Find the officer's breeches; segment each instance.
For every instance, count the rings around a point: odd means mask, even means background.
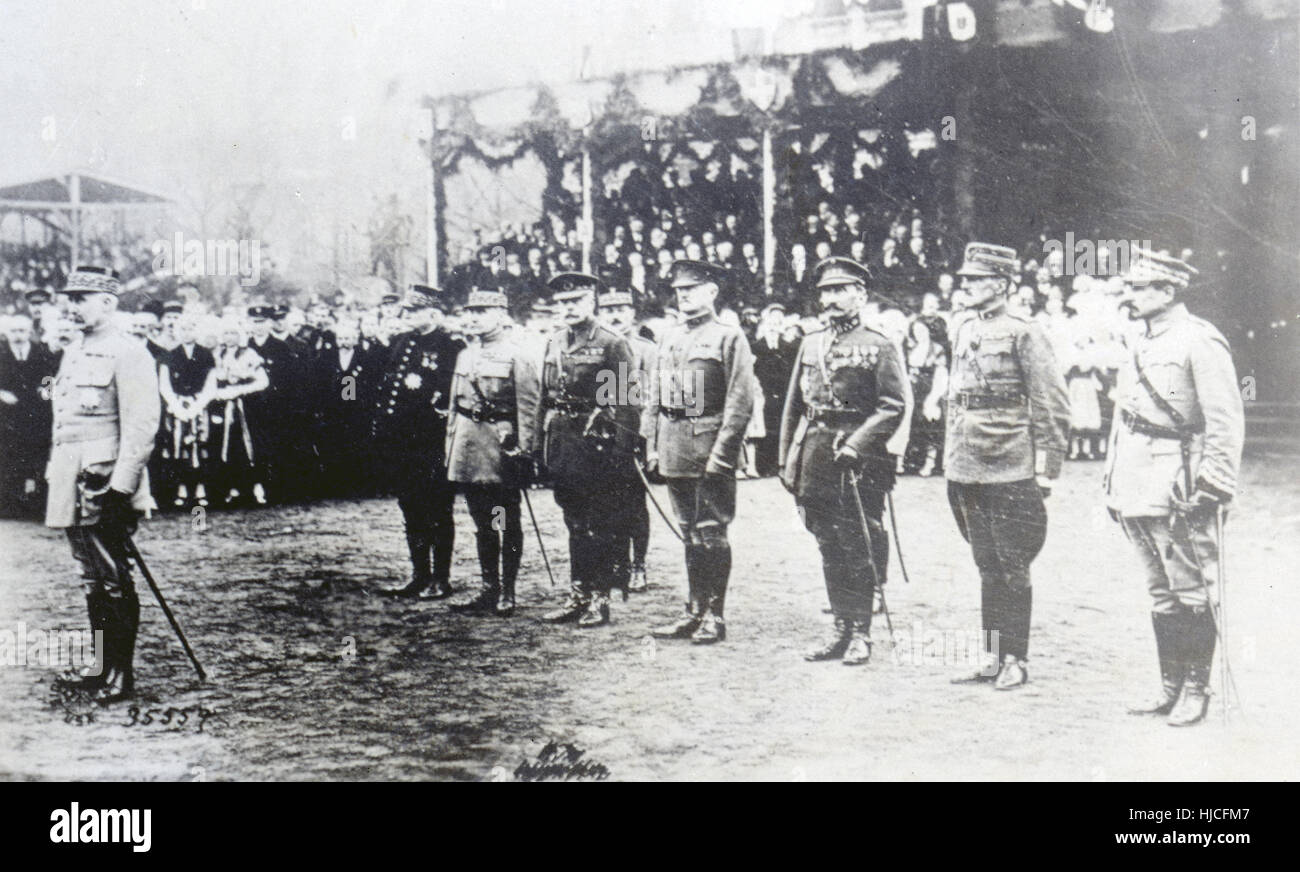
[[[467,483],[462,486],[469,512],[476,528],[476,541],[480,563],[485,582],[492,586],[500,580],[513,587],[522,555],[523,535],[521,520],[521,491],[512,485]]]
[[[970,543],[982,584],[982,612],[987,650],[1023,659],[1027,656],[1032,597],[1030,566],[1045,542],[1047,517],[1042,495],[1033,479],[1008,483],[968,484],[949,482],[948,491],[950,504],[961,534]]]
[[[82,566],[82,578],[86,580],[84,587],[87,595],[102,595],[114,600],[136,596],[126,546],[126,536],[122,531],[107,529],[98,524],[91,526],[75,526],[66,528],[66,534],[74,557]]]
[[[599,484],[566,476],[555,479],[553,490],[554,498],[562,511],[569,537],[571,582],[585,591],[607,593],[615,584],[619,567],[627,562],[627,530],[623,517],[626,500],[634,494],[609,482]],[[609,498],[616,489],[624,499],[618,500]]]
[[[735,516],[736,482],[732,476],[705,476],[694,479],[667,479],[668,493],[684,539],[687,574],[691,601],[708,602],[716,616],[720,617],[730,573],[732,557],[726,528]]]
[[[847,480],[837,492],[827,493],[825,500],[806,499],[798,503],[806,527],[815,537],[822,556],[825,581],[832,612],[837,616],[868,622],[871,618],[875,583],[884,579],[887,567],[889,540],[881,522],[885,492],[864,487],[859,488],[870,537],[870,546]]]
[[[1122,517],[1121,524],[1125,534],[1135,547],[1143,569],[1148,590],[1153,600],[1152,609],[1154,613],[1173,614],[1178,612],[1180,604],[1195,611],[1203,611],[1210,602],[1208,591],[1213,591],[1217,577],[1219,556],[1215,532],[1215,516],[1207,512],[1171,524],[1169,517]]]
[[[129,565],[126,547],[127,531],[96,525],[68,527],[66,531],[73,555],[81,565],[91,632],[103,634],[95,639],[97,646],[102,642],[99,660],[99,668],[129,669],[132,663],[139,619],[140,607]]]

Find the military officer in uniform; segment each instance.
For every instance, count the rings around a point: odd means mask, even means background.
[[[1032,599],[1030,565],[1045,541],[1047,520],[1045,497],[1062,467],[1069,421],[1066,390],[1047,338],[1038,323],[1007,312],[1006,297],[1014,288],[1019,265],[1014,249],[974,241],[967,246],[959,274],[974,315],[959,326],[955,334],[947,407],[945,462],[949,501],[960,532],[970,544],[981,579],[981,600],[986,662],[974,675],[963,676],[958,682],[991,682],[998,690],[1012,690],[1025,684]]]
[[[637,403],[644,405],[644,393],[650,382],[650,372],[655,356],[655,344],[637,333],[636,326],[636,314],[632,293],[625,291],[611,291],[600,296],[598,300],[600,316],[609,328],[627,341],[633,357],[633,371],[638,389],[635,393]],[[631,546],[628,592],[642,592],[648,589],[645,563],[650,538],[650,520],[647,496],[642,488],[630,495],[623,511]],[[644,450],[644,443],[637,448],[640,453]]]
[[[891,339],[863,324],[862,313],[871,279],[869,269],[846,257],[831,257],[815,266],[815,283],[829,327],[804,337],[793,369],[782,416],[779,451],[782,482],[795,497],[805,524],[818,542],[834,626],[828,641],[804,655],[810,661],[840,660],[848,666],[868,663],[871,652],[870,630],[875,588],[884,581],[889,542],[881,521],[886,495],[894,484],[894,465],[887,443],[905,416],[907,378],[901,355]]]
[[[459,484],[476,529],[476,542],[481,571],[481,587],[472,600],[450,604],[451,611],[464,614],[510,616],[515,609],[515,584],[522,555],[521,488],[529,485],[532,471],[534,422],[538,413],[540,387],[535,361],[525,342],[510,329],[506,294],[496,291],[471,291],[462,314],[462,328],[473,340],[457,359],[452,387],[452,413],[447,430],[448,479]]]
[[[641,429],[647,440],[646,470],[663,475],[684,542],[688,589],[685,615],[674,623],[651,631],[658,638],[688,638],[697,644],[712,644],[725,640],[724,605],[733,560],[726,530],[735,513],[736,471],[753,406],[754,381],[752,352],[742,329],[718,321],[715,302],[727,279],[727,270],[714,264],[687,259],[674,262],[670,278],[682,323],[666,334],[658,348]]]
[[[102,632],[101,658],[94,672],[84,674],[79,685],[106,703],[130,697],[134,690],[133,657],[139,621],[139,607],[127,545],[140,513],[151,505],[145,468],[153,450],[161,416],[158,374],[153,357],[144,346],[115,326],[114,319],[121,286],[117,275],[104,267],[81,266],[72,271],[63,290],[72,320],[81,327],[83,339],[65,352],[53,388],[53,440],[46,476],[49,484],[46,526],[65,529],[75,559],[81,566],[92,632]]]
[[[565,326],[551,335],[547,341],[541,375],[541,402],[529,441],[542,449],[542,461],[552,480],[554,497],[563,514],[569,538],[571,590],[563,605],[542,618],[551,623],[575,622],[582,628],[600,626],[609,622],[609,593],[614,586],[627,590],[627,546],[626,507],[641,488],[633,465],[639,434],[640,408],[629,401],[629,390],[636,390],[635,365],[628,343],[596,319],[597,295],[605,286],[595,275],[559,272],[548,282],[553,304]]]
[[[463,344],[442,329],[442,291],[417,283],[409,288],[402,304],[410,330],[394,337],[381,378],[373,424],[379,468],[387,470],[390,490],[396,494],[403,516],[412,572],[409,584],[385,592],[392,596],[440,599],[451,595],[450,573],[454,539],[453,511],[456,489],[446,476],[445,447],[452,378]]]
[[[1136,549],[1152,599],[1152,618],[1162,682],[1160,695],[1129,709],[1135,714],[1166,714],[1170,725],[1187,726],[1203,720],[1208,706],[1208,687],[1217,634],[1219,538],[1227,508],[1235,493],[1244,439],[1243,404],[1228,344],[1214,325],[1189,314],[1181,297],[1197,273],[1189,264],[1170,256],[1142,249],[1132,255],[1121,307],[1143,328],[1120,371],[1117,392],[1117,414],[1111,433],[1104,484],[1108,507]]]

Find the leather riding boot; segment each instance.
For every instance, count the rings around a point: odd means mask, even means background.
[[[105,654],[109,668],[105,674],[103,684],[95,694],[95,700],[103,706],[131,698],[134,693],[133,659],[139,620],[139,600],[132,591],[120,597],[105,597],[105,607],[107,618],[107,626],[105,630]]]
[[[851,622],[851,631],[849,641],[840,663],[849,666],[864,665],[870,661],[872,646],[872,642],[870,638],[870,617],[855,619]]]
[[[481,615],[490,615],[495,613],[500,589],[499,561],[500,557],[500,541],[495,530],[476,533],[476,541],[482,576],[482,581],[479,591],[474,598],[469,601],[449,604],[449,610],[458,614]]]
[[[697,545],[686,545],[685,550],[685,559],[688,593],[684,615],[673,623],[656,627],[651,630],[651,635],[657,638],[674,639],[690,638],[698,627],[704,611],[704,596],[700,588],[699,573],[699,552],[703,549]]]
[[[707,594],[706,607],[698,628],[691,638],[693,644],[712,644],[726,640],[726,625],[724,619],[724,609],[731,565],[731,551],[728,545],[702,549],[704,569],[701,573],[701,587]]]
[[[515,606],[515,593],[517,577],[522,555],[522,529],[516,531],[509,527],[502,534],[502,567],[500,593],[495,609],[497,616],[507,617],[513,614]]]
[[[86,596],[92,643],[97,645],[95,666],[83,666],[67,683],[76,690],[97,691],[105,685],[110,668],[109,656],[110,644],[106,627],[107,616],[104,602],[107,596],[101,591],[93,591]],[[102,634],[96,639],[96,633]]]
[[[1215,622],[1212,614],[1207,608],[1202,611],[1188,611],[1184,623],[1184,654],[1186,662],[1186,673],[1181,696],[1170,713],[1167,722],[1170,726],[1191,726],[1203,720],[1208,710],[1210,676],[1216,640]]]
[[[1183,660],[1181,645],[1185,612],[1180,609],[1176,612],[1168,614],[1153,612],[1152,618],[1161,678],[1161,691],[1157,697],[1142,701],[1129,707],[1128,712],[1135,715],[1149,714],[1168,715],[1177,703],[1186,675],[1186,666]]]
[[[848,647],[852,631],[852,623],[850,619],[836,615],[830,633],[823,644],[808,650],[804,655],[804,659],[810,662],[827,661],[841,658]]]

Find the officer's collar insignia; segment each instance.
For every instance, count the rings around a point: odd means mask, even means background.
[[[855,313],[850,315],[837,318],[831,319],[830,324],[830,329],[838,335],[846,333],[861,325],[861,317],[859,313]]]

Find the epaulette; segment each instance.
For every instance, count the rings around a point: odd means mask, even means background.
[[[1214,324],[1207,320],[1194,315],[1189,315],[1189,323],[1193,324],[1211,339],[1218,342],[1230,350],[1230,346],[1226,338],[1218,328]]]

